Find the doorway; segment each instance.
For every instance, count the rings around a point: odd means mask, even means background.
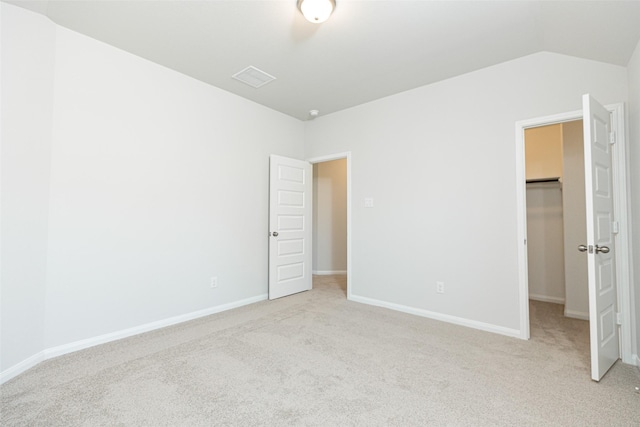
[[[553,340],[559,349],[571,355],[576,360],[589,366],[589,301],[587,257],[575,249],[586,241],[586,220],[583,123],[582,119],[524,129],[526,190],[527,246],[530,322],[531,338],[542,342]]]
[[[320,280],[324,277],[340,277],[333,282],[344,283],[346,277],[346,297],[350,300],[351,292],[351,257],[350,253],[351,243],[350,222],[351,204],[350,189],[351,157],[350,153],[342,153],[334,155],[314,158],[308,160],[313,166],[313,252],[312,267],[314,280]]]
[[[616,104],[607,107],[611,115],[613,145],[612,149],[614,209],[616,213],[614,228],[618,230],[615,237],[614,248],[616,255],[614,268],[616,272],[618,284],[617,302],[618,310],[617,316],[620,334],[620,355],[624,363],[633,363],[632,349],[633,315],[631,304],[629,242],[629,216],[627,168],[626,155],[627,149],[625,137],[624,109],[622,104]],[[583,111],[576,111],[516,122],[516,155],[517,204],[519,285],[520,321],[520,339],[530,339],[529,294],[527,248],[526,189],[524,135],[526,129],[569,122],[582,119]]]
[[[583,125],[582,120],[577,120],[525,129],[525,159],[528,244],[527,248],[529,299],[548,303],[563,304],[563,316],[585,320],[589,319],[587,260],[576,248],[587,240],[584,174]]]

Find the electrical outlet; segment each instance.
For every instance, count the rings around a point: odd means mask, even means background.
[[[436,292],[440,294],[444,294],[445,291],[444,282],[436,282]]]
[[[217,288],[218,284],[218,278],[216,277],[211,277],[210,282],[210,287],[213,288]]]

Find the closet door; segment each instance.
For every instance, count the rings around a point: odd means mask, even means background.
[[[588,94],[583,96],[586,203],[587,235],[587,245],[581,246],[580,250],[586,252],[588,257],[589,301],[592,380],[599,381],[613,364],[619,359],[619,332],[617,322],[617,299],[613,225],[614,220],[613,203],[613,181],[611,145],[614,141],[611,135],[610,113]]]

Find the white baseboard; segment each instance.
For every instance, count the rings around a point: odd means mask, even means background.
[[[589,313],[587,312],[580,312],[576,311],[568,310],[567,311],[565,307],[564,316],[566,317],[578,319],[583,320],[589,320]]]
[[[529,299],[537,301],[553,303],[558,304],[565,304],[565,299],[560,297],[553,297],[544,295],[534,294],[529,294]]]
[[[4,371],[0,372],[0,384],[4,383],[33,367],[45,360],[44,353],[42,351],[38,353],[9,368]]]
[[[351,295],[349,300],[375,306],[386,308],[393,310],[428,318],[445,322],[463,326],[516,338],[521,338],[521,334],[520,330],[508,328],[490,324],[449,315],[397,304],[359,296]]]
[[[0,372],[0,385],[35,366],[42,361],[95,346],[166,327],[214,314],[258,302],[263,301],[268,299],[268,294],[263,294],[258,296],[245,299],[177,316],[106,334],[46,349],[31,357],[11,367],[4,371]]]
[[[325,270],[327,271],[319,270],[313,270],[312,273],[314,275],[346,275],[348,271],[344,270]]]

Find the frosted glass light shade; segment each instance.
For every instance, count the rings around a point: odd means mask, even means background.
[[[335,0],[298,0],[298,7],[304,16],[309,22],[316,23],[321,23],[327,20],[335,8]]]

